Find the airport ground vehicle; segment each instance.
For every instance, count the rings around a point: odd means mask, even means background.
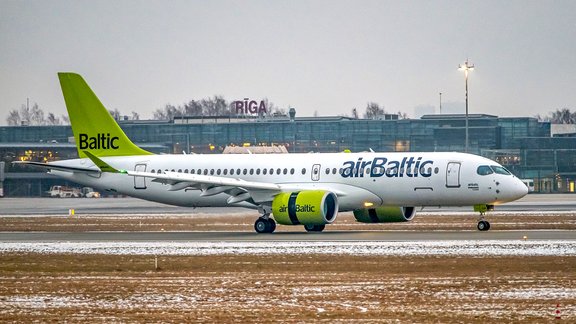
[[[81,191],[82,195],[82,197],[89,198],[99,198],[101,197],[100,193],[96,191],[91,187],[83,187]]]
[[[56,185],[51,187],[49,191],[47,192],[49,197],[56,198],[78,198],[82,197],[82,193],[80,189],[76,188],[63,186],[59,185]]]

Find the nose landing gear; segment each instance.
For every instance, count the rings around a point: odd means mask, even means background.
[[[480,231],[488,231],[490,228],[490,224],[489,222],[484,220],[480,220],[477,225],[477,229]]]
[[[489,222],[484,219],[486,212],[494,209],[494,205],[475,205],[474,207],[474,211],[476,211],[480,213],[479,222],[478,220],[477,229],[480,231],[488,231],[491,227]]]

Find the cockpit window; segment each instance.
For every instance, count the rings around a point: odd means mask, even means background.
[[[495,173],[500,174],[506,175],[510,175],[511,174],[508,170],[503,167],[499,166],[491,166]]]
[[[477,174],[480,175],[488,175],[493,173],[493,170],[489,167],[491,166],[484,165],[483,166],[479,166],[477,169]]]

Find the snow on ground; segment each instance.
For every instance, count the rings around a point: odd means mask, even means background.
[[[317,254],[340,255],[378,255],[395,256],[418,255],[469,256],[576,256],[576,241],[557,240],[543,241],[496,240],[479,241],[454,240],[450,241],[385,242],[381,241],[324,241],[320,242],[300,241],[282,241],[248,242],[244,241],[234,242],[167,242],[163,241],[133,242],[0,242],[0,253],[15,252],[53,254],[67,253],[78,254],[140,255],[217,255],[236,254],[251,255],[274,254]]]

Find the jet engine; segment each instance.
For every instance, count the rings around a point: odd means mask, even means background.
[[[274,199],[272,203],[272,212],[277,223],[285,225],[322,225],[332,223],[336,218],[338,211],[338,203],[337,196],[331,192],[319,190],[309,190],[307,191],[279,193]]]
[[[373,208],[365,209],[360,209],[354,210],[353,214],[358,222],[367,223],[377,223],[400,222],[404,222],[411,221],[415,215],[416,211],[415,207],[407,207],[387,206],[382,207]]]

